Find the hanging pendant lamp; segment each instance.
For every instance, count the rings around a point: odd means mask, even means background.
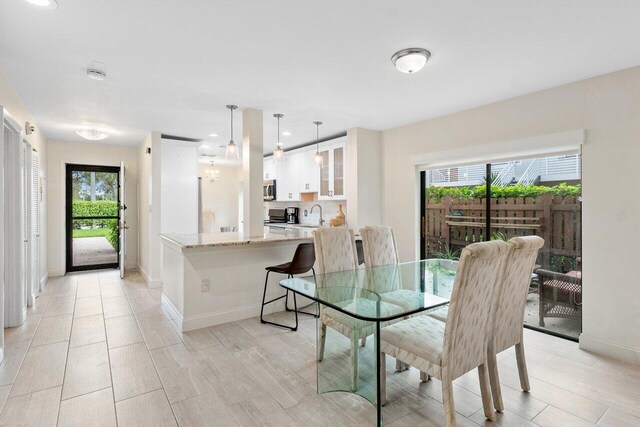
[[[277,120],[278,123],[277,128],[278,135],[277,138],[277,144],[276,148],[273,153],[274,158],[276,161],[284,159],[285,154],[283,149],[283,145],[280,141],[280,130],[279,123],[280,125],[280,120],[283,116],[283,114],[282,114],[277,113],[273,115]]]
[[[228,159],[239,160],[239,153],[237,144],[233,141],[233,113],[238,107],[235,105],[225,105],[230,111],[231,123],[230,136],[230,140],[228,144],[227,144],[225,156],[227,160]]]
[[[319,126],[323,124],[323,122],[319,121],[315,121],[313,122],[316,126],[316,138],[317,150],[315,154],[314,159],[315,163],[319,165],[321,168],[323,165],[323,157],[319,151]]]

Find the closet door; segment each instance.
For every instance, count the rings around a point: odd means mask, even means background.
[[[31,176],[30,154],[31,150],[29,145],[22,141],[20,149],[20,177],[21,199],[21,225],[22,243],[21,247],[22,251],[22,274],[23,304],[30,307],[33,303],[33,297],[31,277],[32,273],[31,268],[31,253],[30,240],[31,236],[30,217],[30,174]]]
[[[31,192],[30,196],[31,204],[31,249],[32,253],[31,258],[31,286],[34,297],[41,291],[40,274],[40,263],[41,259],[40,252],[40,192],[39,159],[39,155],[37,151],[32,151],[31,164]]]

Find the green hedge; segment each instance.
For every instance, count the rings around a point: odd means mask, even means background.
[[[117,201],[97,201],[95,202],[79,200],[74,200],[72,203],[73,216],[118,216],[119,207]],[[97,228],[105,228],[109,226],[109,220],[75,220],[73,223],[73,229],[79,229],[83,227],[95,226]]]
[[[581,196],[581,185],[569,185],[562,183],[552,187],[528,185],[512,185],[504,187],[493,185],[491,186],[492,198],[538,197],[549,194],[556,196]],[[438,203],[445,197],[449,196],[453,198],[461,199],[465,200],[477,198],[484,198],[486,193],[486,185],[482,185],[469,187],[440,187],[432,186],[426,189],[426,195],[428,199],[435,199]]]

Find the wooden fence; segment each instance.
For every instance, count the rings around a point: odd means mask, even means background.
[[[492,235],[508,239],[516,236],[539,235],[546,241],[540,253],[539,262],[544,268],[553,268],[557,271],[567,271],[576,267],[576,259],[581,256],[581,205],[577,197],[545,195],[537,198],[495,198],[491,200]],[[430,256],[450,250],[459,251],[468,244],[485,240],[485,199],[462,200],[445,197],[439,202],[434,199],[428,199],[426,217],[427,252]]]

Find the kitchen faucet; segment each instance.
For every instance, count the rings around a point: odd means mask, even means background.
[[[322,212],[322,208],[319,204],[315,204],[311,207],[310,212],[311,213],[313,213],[313,211],[316,206],[318,207],[320,211],[320,215],[319,224],[321,226],[323,225],[325,221],[324,221]]]

